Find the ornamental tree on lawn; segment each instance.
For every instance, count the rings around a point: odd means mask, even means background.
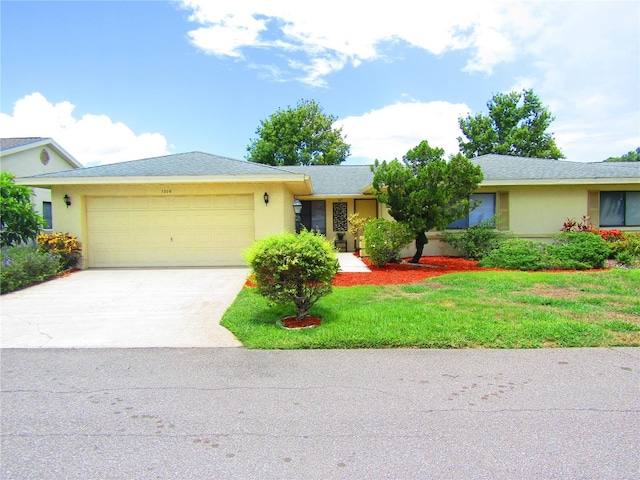
[[[396,159],[382,162],[376,161],[372,169],[374,173],[373,185],[378,201],[386,204],[393,219],[408,225],[415,235],[416,252],[410,262],[418,263],[427,242],[426,232],[432,229],[444,230],[448,224],[467,215],[474,205],[469,196],[476,190],[483,177],[481,168],[471,162],[461,154],[451,157],[448,161],[443,158],[444,150],[440,148],[431,148],[426,140],[405,154],[402,163]]]
[[[332,291],[332,280],[340,268],[333,244],[327,241],[325,237],[304,230],[299,234],[285,232],[271,235],[255,242],[246,253],[246,258],[253,271],[259,292],[273,303],[282,304],[293,302],[297,309],[296,320],[303,320],[311,308],[318,300]]]

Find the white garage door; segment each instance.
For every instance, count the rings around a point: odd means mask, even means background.
[[[241,252],[254,242],[254,226],[253,195],[215,195],[211,196],[116,197],[87,197],[88,262],[90,267],[194,266],[226,266],[245,265]]]

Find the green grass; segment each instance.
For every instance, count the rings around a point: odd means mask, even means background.
[[[233,332],[247,348],[281,349],[390,348],[511,348],[640,346],[640,270],[613,269],[608,271],[559,273],[529,272],[474,272],[451,274],[409,285],[336,287],[334,292],[317,303],[309,314],[323,317],[322,326],[300,330],[286,330],[275,325],[278,319],[295,313],[294,307],[272,306],[252,288],[244,289],[224,315],[221,324]]]

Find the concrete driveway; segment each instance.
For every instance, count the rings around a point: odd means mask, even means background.
[[[148,347],[236,347],[241,345],[230,332],[219,325],[222,315],[238,294],[249,272],[247,268],[195,268],[191,269],[127,269],[87,270],[2,296],[0,300],[0,348],[125,348]]]

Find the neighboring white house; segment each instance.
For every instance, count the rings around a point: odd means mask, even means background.
[[[63,171],[80,168],[83,166],[51,138],[31,137],[27,138],[0,138],[0,171],[6,171],[12,173],[16,178]],[[46,231],[54,229],[52,211],[51,190],[47,188],[38,188],[33,188],[34,194],[31,201],[35,205],[35,209],[47,222]]]

